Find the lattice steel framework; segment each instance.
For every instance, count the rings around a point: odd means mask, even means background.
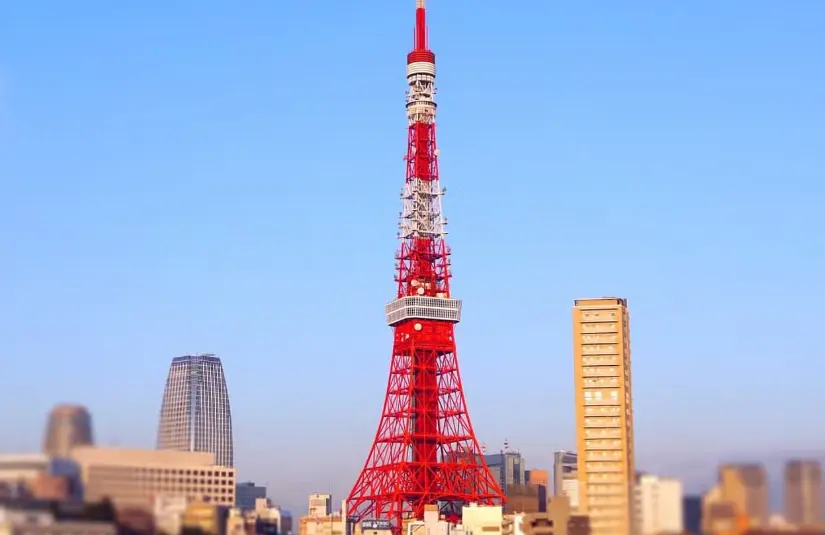
[[[399,227],[400,247],[397,256],[397,298],[386,306],[387,322],[394,330],[394,343],[387,392],[374,443],[347,500],[347,515],[354,520],[375,519],[390,520],[399,531],[405,518],[422,518],[426,505],[436,505],[451,518],[459,518],[462,505],[471,502],[488,505],[505,502],[503,494],[485,462],[471,424],[460,377],[453,328],[460,320],[461,302],[450,295],[450,262],[441,200],[444,192],[439,183],[438,152],[436,144],[435,55],[429,48],[424,0],[416,0],[415,48],[407,57],[407,93],[408,143],[406,158],[406,179],[401,196],[403,204]]]

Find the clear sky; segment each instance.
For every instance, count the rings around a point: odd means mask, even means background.
[[[172,357],[190,352],[214,352],[224,359],[232,402],[240,476],[269,483],[273,499],[301,511],[308,492],[330,490],[341,499],[364,461],[379,416],[392,344],[382,307],[393,295],[393,253],[405,148],[404,64],[412,40],[413,0],[132,1],[6,2],[0,10],[0,390],[2,452],[38,449],[46,411],[57,401],[81,402],[92,410],[99,443],[153,447],[163,384]],[[441,166],[454,255],[454,294],[464,300],[464,320],[458,329],[459,355],[472,418],[480,440],[496,451],[507,438],[536,467],[549,467],[553,449],[574,448],[570,306],[576,297],[619,295],[630,299],[639,467],[711,481],[716,460],[824,450],[821,421],[825,298],[822,209],[825,202],[825,2],[755,0],[598,2],[430,0],[430,36],[438,61]]]

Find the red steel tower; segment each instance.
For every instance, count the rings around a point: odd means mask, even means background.
[[[386,396],[375,439],[364,466],[347,499],[347,515],[356,521],[367,519],[390,520],[398,530],[404,518],[422,518],[425,505],[436,505],[446,514],[459,517],[462,505],[472,502],[490,505],[504,502],[504,496],[485,462],[470,421],[459,372],[453,326],[460,321],[461,301],[451,297],[449,281],[451,273],[441,199],[444,193],[439,184],[435,124],[435,56],[428,46],[424,0],[417,0],[414,50],[407,56],[407,93],[408,143],[406,158],[406,179],[402,192],[403,208],[399,224],[401,244],[396,259],[397,298],[385,307],[388,324],[394,329],[394,342]]]

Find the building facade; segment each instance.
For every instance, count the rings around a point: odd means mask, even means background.
[[[219,357],[209,354],[181,356],[173,359],[164,390],[158,431],[157,448],[166,450],[208,452],[214,454],[216,464],[227,467],[234,466],[232,423],[229,397],[223,367]]]
[[[332,502],[330,494],[321,494],[315,493],[308,496],[308,517],[325,517],[332,514]]]
[[[43,442],[43,452],[54,457],[69,457],[71,449],[76,446],[93,445],[92,417],[86,408],[78,405],[58,405],[49,414]]]
[[[30,496],[35,498],[52,499],[77,499],[82,498],[82,486],[80,476],[80,468],[73,460],[60,457],[56,457],[45,454],[0,454],[0,481],[12,494]]]
[[[821,526],[823,522],[822,506],[823,502],[822,487],[822,468],[820,463],[816,461],[793,460],[786,463],[784,471],[784,488],[785,518],[789,523],[799,527],[808,527]]]
[[[118,531],[114,511],[104,504],[87,504],[72,502],[54,502],[47,500],[35,500],[19,499],[17,500],[0,500],[0,534],[7,535],[116,535]]]
[[[513,485],[523,485],[527,483],[526,470],[526,463],[520,452],[510,451],[506,445],[504,450],[498,453],[485,455],[484,459],[495,479],[498,481],[500,488],[506,492],[507,488]]]
[[[588,517],[574,514],[566,497],[558,496],[550,499],[547,504],[545,512],[537,513],[520,513],[504,516],[501,535],[589,535],[590,533]],[[477,533],[475,530],[470,533]]]
[[[236,485],[236,507],[237,507],[245,511],[255,510],[257,500],[263,498],[265,499],[267,495],[267,489],[263,486],[258,486],[251,482],[241,482]]]
[[[533,485],[541,485],[548,488],[549,482],[549,474],[547,470],[535,469],[531,469],[526,471],[526,483]]]
[[[77,447],[72,450],[73,460],[79,465],[85,493],[85,499],[94,501],[109,498],[119,510],[132,508],[152,511],[156,505],[156,496],[182,497],[188,502],[195,501],[230,507],[235,505],[235,473],[234,468],[214,465],[214,454],[207,452],[185,452],[162,450],[146,450],[117,448]]]
[[[553,493],[554,496],[567,496],[572,511],[577,511],[579,501],[578,496],[579,492],[578,479],[578,458],[577,453],[563,450],[554,452],[553,478],[554,476]]]
[[[636,499],[636,519],[639,535],[678,534],[684,533],[683,491],[681,481],[670,478],[661,478],[654,475],[645,474],[640,476],[634,490]]]
[[[631,375],[630,325],[628,307],[625,298],[576,299],[573,310],[575,404],[576,408],[579,493],[579,512],[590,516],[590,528],[594,535],[628,535],[633,532],[634,502],[632,490],[635,478],[634,445]]]

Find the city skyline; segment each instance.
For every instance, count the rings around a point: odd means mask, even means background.
[[[398,107],[404,82],[398,63],[410,41],[405,6],[372,4],[356,15],[332,3],[329,9],[251,7],[246,12],[204,4],[197,25],[181,7],[157,27],[148,8],[120,14],[56,6],[57,27],[24,5],[9,8],[21,24],[1,33],[0,175],[19,178],[0,184],[7,227],[28,230],[0,234],[0,244],[13,260],[0,267],[0,279],[14,282],[0,328],[5,353],[15,357],[0,383],[0,404],[9,405],[36,390],[49,391],[6,419],[20,434],[0,444],[3,452],[39,449],[45,411],[59,399],[83,402],[94,415],[97,442],[152,446],[156,427],[158,379],[170,356],[196,345],[224,355],[238,389],[233,395],[238,465],[243,476],[293,487],[297,504],[307,492],[328,490],[342,498],[360,466],[377,424],[374,405],[386,385],[388,331],[380,312],[390,290],[398,173]],[[717,6],[712,17],[696,12],[608,8],[599,12],[536,3],[530,13],[440,5],[434,34],[441,60],[443,175],[452,192],[447,200],[465,321],[459,329],[462,372],[479,440],[493,447],[508,436],[534,467],[551,467],[553,449],[575,449],[569,303],[586,295],[622,295],[633,304],[637,467],[684,477],[676,468],[709,458],[704,480],[719,461],[817,450],[825,435],[804,424],[822,400],[814,382],[822,364],[807,363],[790,314],[802,298],[824,298],[815,220],[821,154],[812,134],[825,116],[814,97],[823,81],[810,71],[817,6],[782,9],[753,3],[746,21],[731,6]],[[342,112],[334,95],[344,73],[327,62],[347,42],[362,60],[353,67],[369,81],[344,108],[362,113],[357,120]],[[507,113],[479,117],[490,97],[482,56],[511,77],[495,98]],[[545,407],[551,416],[543,427],[511,416],[522,403]],[[582,268],[582,258],[613,254],[616,268],[609,273]],[[511,400],[502,394],[534,375],[548,378],[542,389],[525,389]],[[334,481],[306,482],[306,467],[290,462],[301,455]],[[490,256],[490,244],[508,239],[519,262]],[[732,396],[730,392],[769,392],[777,403],[754,410],[751,396]],[[329,435],[352,440],[330,459]],[[479,28],[494,28],[508,35],[493,45]],[[317,306],[323,299],[347,303],[346,313]],[[605,207],[598,217],[582,218],[584,204]],[[357,251],[331,232],[360,236]],[[661,433],[674,418],[691,424],[675,432]],[[207,206],[208,218],[180,209]],[[34,27],[46,37],[27,48]],[[513,302],[524,306],[520,314],[503,313]],[[101,23],[88,33],[84,16]],[[481,134],[493,121],[499,135]],[[360,206],[342,218],[341,205]],[[766,434],[763,421],[783,430]],[[283,54],[288,39],[298,55]],[[805,363],[807,374],[788,372]]]

